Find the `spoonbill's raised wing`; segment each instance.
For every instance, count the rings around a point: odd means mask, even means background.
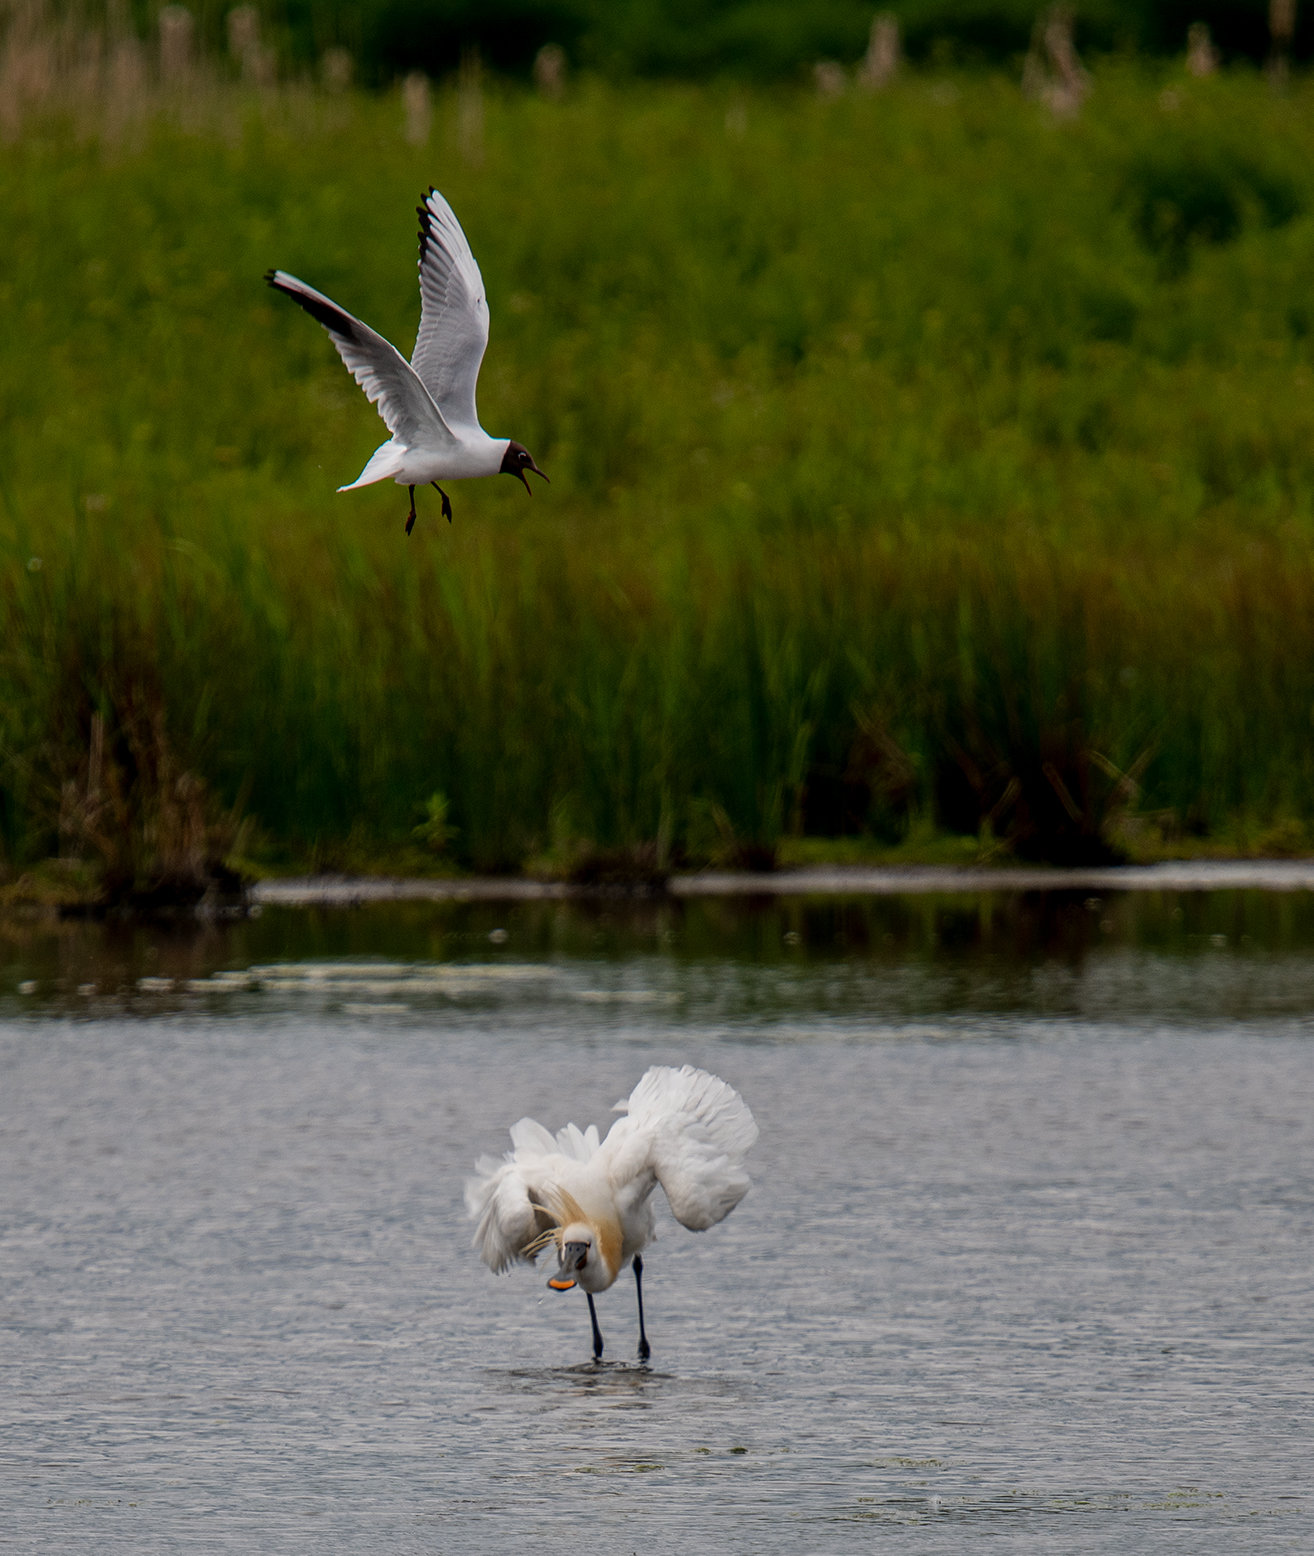
[[[556,1268],[547,1285],[560,1292],[579,1287],[588,1295],[595,1359],[604,1349],[592,1297],[611,1286],[627,1262],[634,1267],[639,1314],[639,1358],[646,1360],[650,1353],[643,1317],[641,1252],[654,1237],[653,1189],[660,1184],[677,1220],[691,1231],[706,1230],[727,1216],[751,1186],[742,1161],[759,1134],[749,1107],[729,1084],[708,1072],[687,1066],[650,1068],[617,1110],[623,1113],[601,1141],[595,1125],[582,1132],[572,1123],[555,1135],[528,1117],[511,1126],[512,1150],[501,1159],[482,1157],[466,1187],[466,1206],[477,1223],[474,1245],[489,1268],[500,1274],[518,1261],[532,1263],[546,1247],[556,1251]]]

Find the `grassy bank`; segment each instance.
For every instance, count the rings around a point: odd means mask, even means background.
[[[1314,89],[1275,95],[1257,77],[1159,78],[1108,70],[1079,118],[1059,124],[1002,78],[908,78],[890,92],[825,101],[804,94],[581,83],[561,101],[486,91],[477,115],[440,96],[421,145],[398,99],[208,88],[130,108],[108,89],[22,119],[0,153],[0,842],[10,872],[51,851],[104,857],[120,874],[151,848],[325,864],[410,851],[485,870],[647,844],[661,857],[719,857],[800,834],[867,836],[876,846],[937,831],[1004,839],[1019,855],[1069,859],[1205,845],[1304,847],[1314,810]],[[383,432],[318,329],[259,282],[271,263],[302,274],[409,350],[418,311],[411,207],[431,181],[451,198],[481,261],[494,319],[479,401],[485,426],[528,444],[553,480],[532,502],[509,480],[455,486],[451,528],[428,501],[408,542],[404,492],[390,485],[339,497]]]

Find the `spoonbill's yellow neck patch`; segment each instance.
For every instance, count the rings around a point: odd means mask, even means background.
[[[557,1187],[543,1197],[549,1202],[543,1209],[557,1223],[535,1240],[539,1248],[555,1243],[560,1269],[547,1283],[552,1290],[566,1291],[578,1284],[587,1292],[602,1292],[613,1283],[620,1270],[623,1239],[621,1226],[614,1213],[589,1216],[569,1192]]]

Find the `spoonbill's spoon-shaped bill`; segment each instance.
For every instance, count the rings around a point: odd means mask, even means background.
[[[489,334],[489,316],[481,274],[460,224],[443,196],[432,188],[419,208],[421,318],[415,349],[409,365],[387,340],[321,293],[283,270],[269,270],[265,278],[270,286],[293,299],[324,327],[343,361],[386,424],[391,437],[375,451],[356,480],[338,491],[347,491],[390,478],[409,488],[410,506],[405,532],[410,533],[416,518],[414,492],[416,485],[431,484],[441,493],[443,514],[451,521],[451,502],[439,482],[505,473],[520,479],[530,492],[527,471],[547,478],[520,442],[490,437],[479,424],[474,394]]]
[[[702,1231],[725,1219],[751,1186],[742,1160],[759,1135],[752,1113],[732,1086],[708,1072],[687,1066],[650,1068],[617,1110],[623,1114],[600,1141],[596,1125],[582,1131],[571,1123],[554,1135],[529,1117],[510,1127],[513,1149],[501,1159],[481,1157],[465,1189],[467,1209],[477,1224],[473,1245],[493,1272],[501,1274],[518,1262],[532,1263],[545,1248],[554,1251],[557,1263],[547,1284],[554,1291],[583,1290],[588,1298],[595,1359],[603,1352],[593,1297],[611,1286],[627,1263],[634,1267],[639,1318],[639,1357],[646,1361],[651,1353],[644,1326],[641,1254],[654,1237],[653,1190],[660,1184],[676,1219],[689,1230]]]

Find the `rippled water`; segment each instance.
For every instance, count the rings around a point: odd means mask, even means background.
[[[282,912],[201,938],[32,927],[0,942],[0,1548],[57,1551],[855,1551],[889,1540],[920,1553],[994,1546],[1069,1551],[1314,1549],[1309,1447],[1314,1433],[1314,914],[1304,898],[1220,895],[1144,902],[1010,898],[603,910],[458,904],[323,914]],[[695,1237],[666,1221],[644,1274],[653,1367],[638,1368],[632,1281],[598,1299],[608,1360],[593,1367],[583,1298],[548,1293],[540,1273],[495,1280],[469,1252],[461,1180],[518,1116],[601,1123],[648,1063],[691,1060],[740,1087],[761,1123],[753,1192],[723,1226]]]

